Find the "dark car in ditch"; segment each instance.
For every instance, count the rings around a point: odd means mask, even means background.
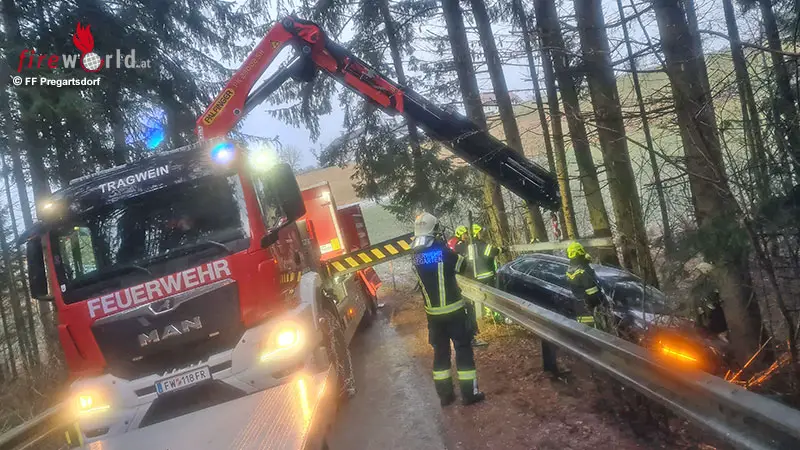
[[[603,292],[613,301],[614,312],[627,339],[686,364],[694,365],[709,372],[716,373],[726,370],[727,343],[716,336],[710,336],[695,328],[690,320],[678,313],[679,305],[670,301],[663,292],[646,284],[637,276],[623,269],[607,266],[591,264]],[[580,300],[573,295],[566,277],[569,262],[567,258],[545,254],[526,254],[498,268],[497,276],[498,288],[537,305],[570,318],[592,315]]]

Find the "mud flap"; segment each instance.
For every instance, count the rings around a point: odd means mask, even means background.
[[[374,299],[377,299],[377,290],[381,287],[382,283],[378,275],[372,267],[370,267],[363,270],[357,272],[361,278],[367,288]]]

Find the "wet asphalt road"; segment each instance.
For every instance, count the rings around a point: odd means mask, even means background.
[[[379,311],[379,316],[371,328],[358,332],[351,347],[358,389],[357,396],[340,409],[336,422],[328,436],[329,450],[440,450],[446,448],[442,430],[441,408],[430,378],[430,374],[417,365],[405,349],[402,339],[389,323],[388,316],[391,312],[388,306]]]

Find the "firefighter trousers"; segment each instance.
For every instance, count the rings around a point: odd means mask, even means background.
[[[451,366],[451,340],[455,351],[457,374],[463,401],[470,401],[478,394],[477,381],[473,349],[471,343],[473,335],[470,330],[469,321],[466,309],[462,308],[452,313],[440,315],[427,315],[428,323],[429,342],[433,348],[434,355],[433,366],[433,376],[437,393],[443,401],[450,399],[454,396]]]

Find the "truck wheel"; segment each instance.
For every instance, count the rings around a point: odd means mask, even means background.
[[[362,284],[361,286],[362,290],[361,294],[365,305],[365,311],[360,324],[359,323],[359,328],[363,330],[369,328],[373,324],[377,317],[377,305],[376,298],[371,295],[367,287]]]
[[[339,318],[330,308],[323,308],[320,320],[320,325],[324,340],[325,349],[329,360],[333,365],[337,375],[338,393],[339,399],[345,399],[353,397],[356,393],[356,388],[350,352],[345,339],[344,328],[342,321]]]

